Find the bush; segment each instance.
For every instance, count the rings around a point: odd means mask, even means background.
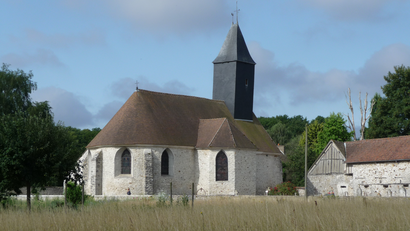
[[[15,195],[15,194],[8,192],[0,192],[0,204],[1,204],[3,208],[7,208],[11,206],[14,206],[15,202],[15,199],[12,199],[11,196]]]
[[[164,191],[160,191],[157,196],[157,203],[156,201],[157,206],[165,206],[167,201],[169,200],[169,195],[167,195]]]
[[[182,197],[178,197],[177,201],[177,205],[181,205],[182,204],[184,206],[188,206],[189,202],[189,198],[188,196],[184,194]]]
[[[76,183],[70,181],[70,182],[67,183],[67,202],[73,204],[73,205],[77,205],[77,204],[81,203],[82,197],[82,189],[80,185],[76,185]]]
[[[268,195],[297,195],[297,193],[296,186],[292,183],[289,180],[288,182],[284,182],[280,184],[277,185],[273,188],[270,187],[268,190]]]

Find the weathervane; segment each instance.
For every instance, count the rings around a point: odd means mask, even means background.
[[[136,86],[136,91],[140,90],[138,88],[138,86],[139,82],[137,81],[135,82]]]

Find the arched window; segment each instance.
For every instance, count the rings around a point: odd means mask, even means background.
[[[167,150],[164,150],[161,157],[161,175],[169,175],[169,156]]]
[[[216,181],[227,181],[228,179],[228,161],[227,157],[223,151],[221,151],[217,154],[216,159]]]
[[[130,153],[128,149],[125,149],[123,153],[122,152],[121,161],[121,174],[131,174],[131,157]]]

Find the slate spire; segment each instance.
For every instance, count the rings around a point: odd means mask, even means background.
[[[238,24],[232,24],[227,36],[217,58],[213,62],[214,64],[233,61],[238,61],[251,64],[256,64],[250,55],[240,28]]]
[[[255,63],[250,54],[247,47],[238,23],[232,25],[218,55],[214,61],[213,99],[220,100],[224,100],[228,108],[235,119],[247,120],[252,121],[253,119],[253,102],[254,80],[254,73]]]

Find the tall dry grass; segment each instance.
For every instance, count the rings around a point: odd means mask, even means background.
[[[354,198],[350,199],[335,199],[311,198],[307,202],[303,198],[293,197],[252,197],[248,198],[234,197],[226,197],[195,201],[194,208],[174,205],[160,207],[152,200],[106,201],[97,202],[76,210],[59,208],[51,209],[46,207],[36,209],[29,214],[23,208],[0,210],[0,230],[6,230],[306,230],[410,230],[410,200],[403,198],[375,199]]]

